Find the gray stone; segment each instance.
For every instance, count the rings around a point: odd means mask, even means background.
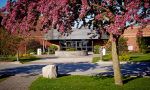
[[[48,65],[42,68],[42,73],[43,77],[52,79],[53,78],[57,78],[57,66],[55,65]]]
[[[87,51],[55,51],[55,56],[62,57],[78,57],[87,56],[88,55]]]

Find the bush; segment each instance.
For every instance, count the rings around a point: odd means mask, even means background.
[[[49,48],[50,55],[51,54],[55,54],[55,51],[58,50],[58,47],[54,45],[50,45]]]
[[[128,49],[127,43],[127,39],[123,37],[120,37],[118,43],[118,47],[119,55],[122,55],[123,53],[127,53]]]
[[[0,61],[3,61],[6,62],[4,61],[8,62],[15,61],[16,57],[14,56],[0,56]]]
[[[105,61],[113,60],[112,59],[112,55],[110,54],[106,54],[108,55],[104,55],[102,60]]]
[[[22,57],[26,57],[31,56],[30,54],[23,54]]]
[[[95,63],[99,61],[100,59],[100,57],[93,57],[92,62],[93,63]]]
[[[110,61],[112,59],[112,55],[110,54],[106,54],[108,55],[105,55],[102,57],[102,61]],[[92,59],[92,63],[95,63],[99,61],[100,59],[100,57],[93,57]]]
[[[126,38],[122,37],[120,37],[118,41],[118,46],[117,47],[119,54],[120,55],[127,52],[128,51],[127,40]],[[111,42],[109,41],[106,46],[107,53],[109,50],[111,52],[112,47],[111,46]]]
[[[76,51],[76,49],[74,48],[67,48],[66,51]]]
[[[31,49],[27,51],[28,54],[32,53],[36,54],[37,50],[36,52],[37,49]]]
[[[130,56],[126,54],[123,54],[119,56],[119,60],[122,61],[129,61],[131,57]]]
[[[94,48],[94,54],[99,54],[99,51],[100,45],[95,45]]]
[[[22,64],[23,63],[33,61],[40,59],[41,58],[38,58],[35,56],[28,54],[27,53],[24,57],[20,57],[19,60]]]
[[[149,49],[150,44],[150,40],[149,42],[150,37],[138,37],[137,40],[138,45],[140,50],[140,52],[146,54],[144,53],[149,53],[150,51],[150,47]]]

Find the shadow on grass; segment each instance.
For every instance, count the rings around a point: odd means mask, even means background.
[[[104,76],[99,74],[92,76],[91,77],[96,80],[99,79],[106,79],[113,78],[113,76],[109,75],[108,76]]]
[[[99,75],[91,76],[91,77],[96,80],[101,79],[106,79],[115,78],[113,76],[109,75],[105,76],[98,74]],[[123,76],[123,84],[125,84],[139,78],[143,78],[141,77],[135,77],[125,76],[127,77]]]
[[[0,82],[4,81],[5,80],[9,77],[11,76],[9,75],[1,75],[0,78]]]
[[[42,59],[40,58],[21,58],[19,61],[22,63],[24,63],[37,60]]]
[[[1,75],[0,78],[1,79],[9,77],[11,75]]]
[[[123,77],[123,83],[125,84],[129,82],[138,78],[141,78],[139,77]]]
[[[133,62],[150,62],[150,59],[146,59],[141,61],[136,60]],[[131,60],[131,62],[132,62],[132,61]]]
[[[70,76],[72,74],[58,74],[57,78],[58,76],[58,78],[66,76]]]
[[[133,56],[129,59],[133,60],[139,58],[139,56]]]

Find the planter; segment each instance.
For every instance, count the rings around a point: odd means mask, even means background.
[[[55,56],[62,57],[74,57],[85,56],[89,55],[87,53],[87,51],[55,51]]]

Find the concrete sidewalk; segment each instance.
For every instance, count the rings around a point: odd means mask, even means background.
[[[0,90],[28,90],[30,85],[31,85],[32,82],[40,75],[41,75],[42,67],[43,67],[48,64],[54,64],[54,63],[58,65],[59,62],[59,64],[62,63],[72,63],[87,62],[91,62],[92,58],[92,56],[79,57],[75,58],[60,58],[53,56],[49,56],[45,55],[47,56],[41,56],[42,59],[35,61],[29,62],[24,64],[14,63],[13,62],[7,63],[0,63],[0,76],[5,75],[3,76],[7,75],[5,76],[10,76],[9,78],[4,81],[0,83]]]
[[[92,62],[92,57],[86,57],[82,58],[63,58],[49,59],[43,59],[29,62],[26,64],[46,64],[59,63],[73,63],[86,62]]]
[[[28,88],[33,81],[40,75],[42,74],[42,67],[46,66],[48,64],[56,64],[58,67],[58,73],[61,74],[80,75],[102,75],[106,76],[109,75],[113,75],[112,62],[100,62],[96,64],[90,63],[92,58],[91,56],[86,56],[88,57],[78,58],[61,58],[43,57],[43,59],[31,62],[24,64],[11,64],[13,63],[2,64],[1,62],[0,67],[0,76],[3,75],[10,75],[11,77],[0,83],[0,90],[28,90]],[[126,62],[121,64],[121,70],[123,75],[126,76],[150,76],[150,62],[143,62],[141,63],[137,62],[131,63]]]
[[[8,78],[2,82],[0,84],[0,90],[29,90],[29,87],[33,81],[37,79],[38,76],[36,74],[35,76],[33,75],[28,76],[30,75],[19,75],[17,76],[12,76]]]
[[[55,55],[51,55],[49,56],[45,55],[45,56],[38,56],[41,58],[42,57],[42,59],[34,61],[28,62],[28,64],[46,64],[59,63],[73,63],[86,62],[92,62],[93,55],[84,56],[80,57],[72,57],[66,58],[56,57]]]

